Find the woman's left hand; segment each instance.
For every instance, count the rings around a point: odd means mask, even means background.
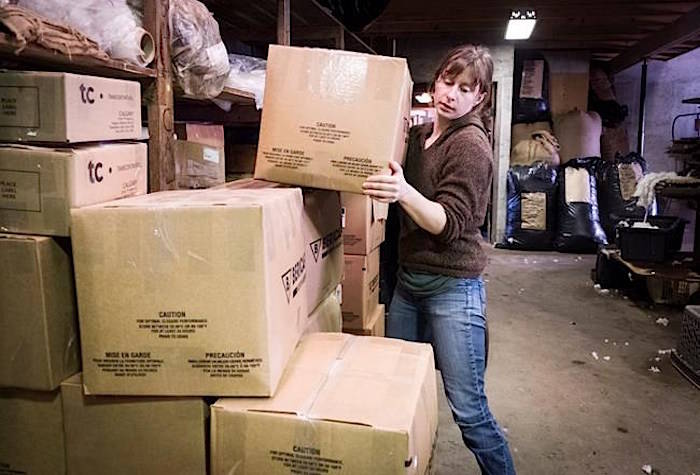
[[[363,185],[363,193],[383,203],[392,203],[403,200],[409,190],[409,186],[404,177],[403,170],[400,164],[395,161],[390,161],[389,165],[392,175],[377,175],[369,176]]]

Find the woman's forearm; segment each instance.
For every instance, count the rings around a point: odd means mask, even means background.
[[[428,199],[420,193],[412,186],[408,185],[406,192],[398,201],[404,210],[419,227],[434,235],[440,234],[445,228],[447,217],[444,209],[441,204]]]

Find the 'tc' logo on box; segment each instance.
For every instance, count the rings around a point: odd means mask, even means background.
[[[90,86],[87,87],[83,84],[80,85],[81,101],[84,103],[94,104],[95,100],[93,96],[94,90],[94,88]]]
[[[89,179],[91,183],[99,183],[103,181],[104,177],[102,174],[101,170],[103,166],[102,162],[93,163],[91,160],[88,164]]]

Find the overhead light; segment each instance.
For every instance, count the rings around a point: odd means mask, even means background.
[[[423,104],[428,104],[432,101],[432,97],[429,93],[425,92],[423,92],[423,93],[415,95],[415,100],[420,103]]]
[[[536,14],[535,10],[511,10],[511,15],[507,27],[505,38],[507,40],[523,40],[529,38],[534,28],[536,21]]]

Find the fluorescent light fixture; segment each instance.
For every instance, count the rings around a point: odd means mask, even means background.
[[[428,104],[432,101],[432,97],[429,93],[425,92],[423,92],[423,93],[415,95],[415,100],[420,103],[423,104]]]
[[[536,21],[536,14],[535,10],[512,10],[510,18],[507,27],[505,38],[507,40],[523,40],[529,38],[534,28]]]

